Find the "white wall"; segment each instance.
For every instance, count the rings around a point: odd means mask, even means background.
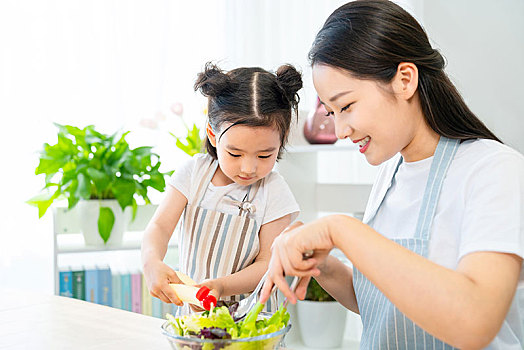
[[[425,27],[434,45],[440,49],[448,62],[447,71],[472,110],[502,141],[524,153],[524,0],[501,0],[497,1],[481,0],[474,1],[464,0],[443,0],[437,1],[425,0],[423,4],[423,19]]]

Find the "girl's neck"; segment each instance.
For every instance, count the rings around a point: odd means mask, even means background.
[[[219,187],[221,186],[225,186],[230,184],[234,182],[224,174],[221,169],[219,164],[212,178],[211,183],[215,186]]]

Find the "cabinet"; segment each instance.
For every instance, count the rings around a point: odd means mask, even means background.
[[[360,217],[363,213],[378,169],[368,164],[364,156],[358,152],[358,147],[345,140],[341,140],[333,145],[309,145],[289,146],[283,157],[277,164],[277,169],[289,185],[301,209],[299,220],[308,222],[328,213],[344,213]]]

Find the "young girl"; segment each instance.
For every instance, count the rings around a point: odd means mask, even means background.
[[[479,349],[522,350],[524,346],[524,272],[522,268],[524,253],[524,156],[505,145],[472,113],[444,72],[444,61],[439,52],[432,48],[422,28],[407,12],[391,1],[352,1],[337,9],[328,19],[318,34],[310,52],[315,89],[330,115],[335,119],[337,137],[352,139],[370,164],[382,166],[370,195],[363,222],[344,215],[331,215],[301,226],[297,224],[275,240],[268,282],[264,286],[262,300],[266,299],[274,282],[293,303],[296,299],[283,278],[283,274],[305,276],[295,294],[303,299],[309,277],[314,276],[322,286],[342,304],[361,315],[363,327],[360,349]],[[334,247],[340,248],[353,264],[351,269],[327,253]],[[313,259],[303,261],[302,254],[314,249]]]
[[[226,73],[209,63],[199,75],[194,87],[208,97],[208,122],[206,128],[207,137],[205,145],[208,154],[198,154],[177,169],[167,187],[166,194],[146,230],[142,248],[142,259],[144,275],[151,294],[167,303],[183,304],[167,284],[172,283],[182,283],[172,268],[163,262],[169,240],[183,212],[184,214],[183,228],[179,240],[179,270],[189,276],[198,283],[208,286],[215,297],[237,301],[254,289],[267,269],[271,245],[275,237],[297,217],[299,208],[288,186],[280,175],[272,170],[286,143],[293,113],[297,114],[298,102],[298,91],[302,86],[301,74],[291,65],[281,66],[274,74],[260,68],[238,68]],[[275,306],[269,302],[267,308]],[[183,312],[189,312],[187,305]]]

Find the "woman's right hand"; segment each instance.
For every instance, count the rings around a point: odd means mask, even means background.
[[[307,224],[303,224],[299,222],[295,223],[282,232],[275,240],[272,246],[272,253],[269,265],[269,272],[263,287],[261,294],[261,302],[265,302],[269,297],[270,291],[275,283],[289,301],[294,304],[298,296],[303,299],[311,276],[318,276],[320,273],[319,267],[324,261],[334,246],[327,228],[327,221],[320,219]],[[291,291],[285,279],[285,276],[298,276],[303,277],[296,288],[296,294]],[[313,256],[305,259],[305,255],[312,251],[314,252]]]
[[[161,300],[166,303],[172,303],[182,307],[183,303],[178,297],[174,291],[168,284],[173,283],[181,284],[183,283],[178,277],[175,271],[162,261],[155,261],[151,262],[147,262],[143,267],[144,277],[151,295]]]

